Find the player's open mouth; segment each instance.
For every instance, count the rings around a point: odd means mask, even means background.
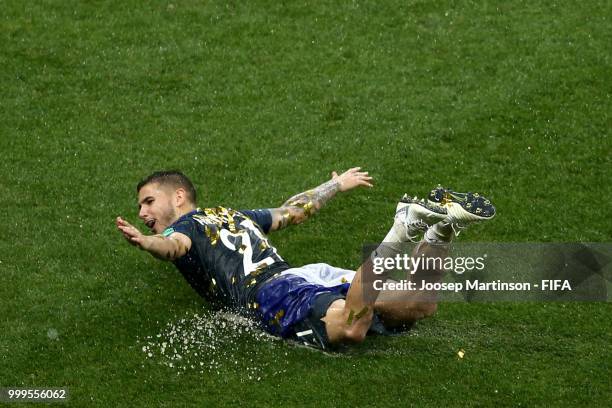
[[[151,219],[146,221],[145,220],[145,224],[149,229],[153,230],[154,224],[155,226],[156,221],[155,219]]]

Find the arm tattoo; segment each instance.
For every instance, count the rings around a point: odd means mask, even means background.
[[[287,208],[281,208],[280,211],[280,216],[279,223],[277,229],[281,229],[284,228],[290,224],[293,218],[291,215],[290,210]]]
[[[315,188],[291,197],[282,207],[290,206],[302,208],[306,217],[308,217],[313,214],[326,204],[339,190],[339,182],[336,180],[330,180]]]
[[[334,180],[330,180],[315,188],[296,195],[287,200],[281,207],[274,210],[276,215],[276,224],[272,230],[279,230],[293,224],[299,224],[307,219],[319,210],[339,191],[340,185],[338,181]]]

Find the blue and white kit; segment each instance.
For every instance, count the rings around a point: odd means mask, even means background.
[[[193,243],[188,253],[174,262],[179,270],[194,289],[214,305],[232,308],[261,321],[262,325],[268,332],[286,338],[292,338],[304,343],[325,349],[329,346],[324,323],[321,319],[333,301],[345,298],[356,272],[319,263],[292,269],[278,254],[265,235],[270,230],[272,217],[269,210],[256,210],[238,211],[221,207],[196,210],[182,216],[163,233],[166,237],[178,232],[188,236]]]

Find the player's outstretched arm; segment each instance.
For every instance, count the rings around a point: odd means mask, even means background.
[[[334,171],[330,180],[313,189],[303,192],[292,197],[285,202],[281,207],[277,208],[271,209],[272,217],[272,226],[270,231],[279,230],[288,226],[302,223],[323,207],[329,200],[335,196],[337,192],[344,192],[360,186],[373,187],[371,183],[372,179],[367,172],[362,172],[360,167],[354,167],[339,175]]]
[[[142,249],[150,253],[157,258],[168,261],[172,261],[186,254],[189,250],[191,246],[191,242],[190,238],[183,234],[176,232],[167,237],[160,235],[144,235],[135,227],[120,217],[117,217],[116,224],[118,229],[129,243]]]

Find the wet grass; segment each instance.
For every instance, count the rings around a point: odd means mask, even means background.
[[[609,242],[612,235],[610,208],[612,82],[608,79],[612,64],[611,7],[608,2],[438,1],[318,3],[130,2],[6,1],[0,13],[0,151],[0,206],[4,211],[0,256],[0,386],[69,386],[73,406],[273,405],[484,406],[604,406],[610,399],[610,304],[442,304],[436,318],[423,322],[407,336],[372,339],[348,353],[335,357],[279,342],[266,343],[257,354],[259,382],[226,364],[221,371],[179,370],[147,356],[141,343],[186,314],[202,313],[206,306],[171,267],[127,246],[112,225],[116,214],[136,220],[135,183],[154,169],[179,167],[192,177],[200,192],[202,206],[271,207],[327,178],[330,172],[361,164],[376,178],[376,188],[339,197],[311,222],[271,237],[281,254],[294,265],[322,261],[345,267],[357,267],[362,243],[379,241],[386,231],[396,198],[402,193],[424,194],[437,183],[486,191],[498,206],[499,218],[474,228],[461,239],[491,242]],[[238,366],[244,367],[252,356],[240,347]]]

